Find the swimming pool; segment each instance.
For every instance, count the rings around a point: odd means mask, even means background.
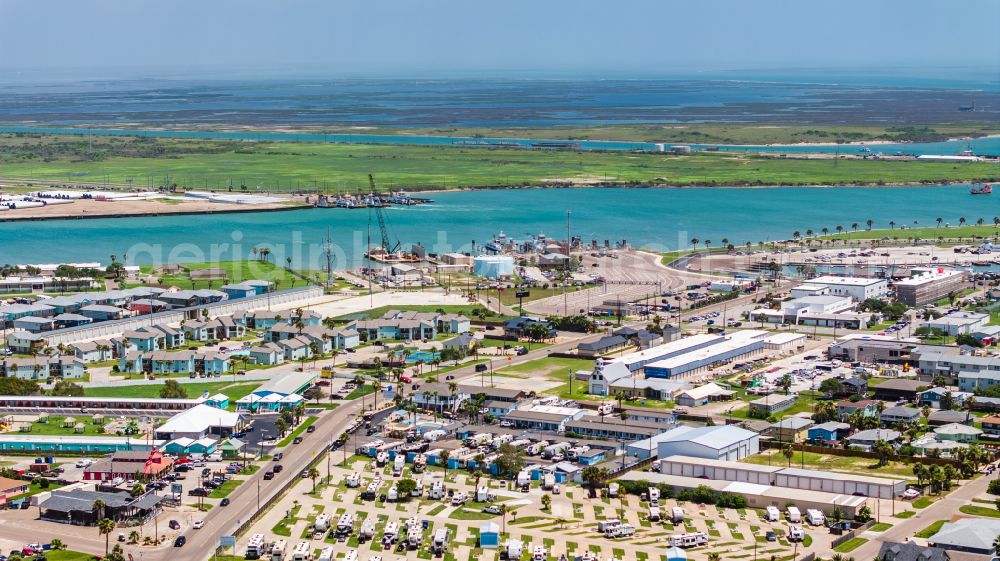
[[[440,353],[435,353],[428,351],[415,351],[406,356],[406,361],[415,363],[419,361],[422,361],[426,363],[438,358],[440,358]]]

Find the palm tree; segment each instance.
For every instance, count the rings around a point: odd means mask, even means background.
[[[102,518],[96,524],[100,535],[104,535],[106,540],[105,552],[105,556],[108,556],[110,534],[115,530],[116,526],[115,522],[113,520],[106,518]]]
[[[895,227],[896,223],[894,220],[890,220],[889,223],[891,231],[892,230],[894,230],[894,225]]]
[[[106,504],[104,500],[98,499],[92,502],[92,511],[95,515],[98,520],[103,519],[105,514]]]
[[[700,240],[697,238],[692,238],[691,241],[691,243],[693,247],[693,249],[697,250],[697,246]]]
[[[443,450],[438,456],[442,463],[444,470],[444,478],[447,482],[448,460],[451,453],[447,450]]]
[[[916,477],[918,486],[921,487],[928,474],[926,465],[922,463],[915,463],[912,470],[915,477]]]
[[[503,524],[502,533],[506,534],[506,517],[508,508],[506,503],[502,503],[498,505],[499,507],[499,514],[501,515]]]
[[[845,228],[841,225],[837,225],[835,228],[839,235],[844,229]]]
[[[721,561],[721,554],[717,552],[710,552],[707,557],[708,561]]]
[[[869,230],[871,230],[874,222],[872,219],[867,219],[866,222],[866,224]]]
[[[939,217],[938,216],[935,220],[937,224],[937,228],[938,226],[939,228],[943,221],[943,218]]]
[[[794,454],[794,451],[790,443],[786,443],[781,450],[781,454],[786,458],[789,467]]]
[[[316,493],[316,480],[320,475],[318,470],[315,466],[308,469],[307,476],[312,479],[312,492],[314,496]]]
[[[851,224],[851,226],[852,230],[857,231],[858,227],[859,229],[859,224],[856,222],[855,222]]]
[[[959,221],[960,226],[965,224],[966,220],[966,218],[965,217],[961,217],[960,216]]]

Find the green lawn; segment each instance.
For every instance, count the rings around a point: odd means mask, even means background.
[[[916,237],[923,240],[934,240],[943,239],[947,240],[960,239],[969,239],[973,237],[989,238],[1000,235],[1000,231],[992,224],[992,214],[982,216],[986,224],[981,226],[975,225],[957,225],[958,220],[953,220],[954,224],[946,227],[947,219],[939,226],[913,227],[889,229],[862,229],[819,237],[823,239],[842,240],[898,239],[904,240]],[[975,222],[979,217],[967,217],[971,222]]]
[[[46,559],[50,561],[91,561],[99,559],[99,557],[91,554],[68,550],[60,550],[56,551],[49,551],[45,552]]]
[[[939,498],[925,495],[918,498],[913,501],[912,506],[917,509],[921,509],[925,508],[929,506]]]
[[[245,481],[241,479],[231,479],[224,482],[218,487],[212,490],[208,496],[208,498],[219,499],[225,498],[230,494],[240,485]]]
[[[883,532],[887,530],[892,527],[892,524],[883,522],[881,523],[877,523],[870,527],[868,531],[877,532]]]
[[[915,511],[907,510],[895,514],[895,517],[901,519],[908,519],[912,517],[916,514]]]
[[[289,445],[295,437],[300,435],[311,425],[316,422],[316,417],[306,417],[299,426],[298,426],[292,431],[282,440],[276,445],[279,447],[283,447]]]
[[[83,432],[78,433],[71,425],[69,428],[63,426],[64,417],[60,416],[50,416],[47,423],[32,422],[30,434],[37,435],[86,436],[109,436],[102,429],[103,425],[96,425],[92,423],[90,413],[72,417],[76,423],[82,423],[84,426]],[[106,418],[107,422],[111,418]]]
[[[238,382],[234,384],[231,376],[222,378],[214,382],[197,382],[181,384],[190,398],[195,398],[207,391],[211,395],[222,393],[226,395],[233,401],[245,396],[260,386],[260,382]],[[158,397],[163,384],[150,384],[146,385],[124,385],[101,387],[85,388],[84,392],[87,397],[122,397],[153,398]]]
[[[869,541],[864,538],[856,537],[848,540],[838,546],[834,548],[834,551],[842,553],[847,553],[853,551]]]
[[[458,508],[449,514],[449,518],[460,520],[487,520],[496,518],[496,515],[485,513],[478,510],[474,510],[462,508]]]
[[[111,183],[126,184],[126,177],[171,177],[182,187],[225,189],[235,172],[245,184],[273,191],[287,191],[318,184],[332,192],[352,192],[366,184],[366,176],[377,163],[376,178],[380,184],[409,189],[531,185],[601,181],[608,184],[649,183],[676,185],[769,185],[889,183],[968,180],[973,181],[995,180],[1000,174],[994,163],[974,163],[955,165],[948,163],[886,160],[777,158],[741,153],[700,153],[684,156],[644,153],[587,152],[481,148],[454,146],[361,145],[290,142],[253,142],[188,139],[146,139],[127,142],[94,136],[96,147],[87,152],[103,156],[83,161],[72,152],[55,151],[45,158],[25,158],[15,146],[38,145],[38,137],[4,135],[3,142],[12,147],[0,156],[4,177],[13,179],[88,180],[108,177]],[[132,157],[137,142],[143,142],[143,151],[159,157]],[[149,152],[148,144],[156,144],[160,150]]]
[[[932,536],[938,532],[943,524],[947,521],[943,520],[938,520],[926,527],[922,530],[914,534],[914,537],[923,538],[928,538]]]
[[[162,280],[161,284],[176,286],[185,289],[217,288],[227,283],[221,280],[211,281],[201,280],[192,282],[189,272],[195,270],[211,268],[221,268],[225,270],[228,282],[237,283],[248,280],[267,280],[275,283],[275,289],[279,290],[306,285],[305,281],[286,270],[282,264],[253,260],[246,261],[224,261],[216,263],[185,263],[180,273],[163,274],[156,271],[150,266],[141,266],[142,273],[153,275]],[[297,271],[298,273],[314,279],[320,271]]]
[[[959,508],[961,513],[977,516],[996,518],[1000,518],[1000,511],[993,507],[985,507],[969,505],[964,505]]]
[[[895,476],[908,479],[915,479],[912,470],[912,466],[899,462],[889,462],[886,466],[876,467],[876,461],[869,458],[831,455],[805,452],[804,468],[839,472],[860,474],[872,476]],[[771,456],[765,453],[758,454],[748,457],[744,461],[751,463],[763,465],[787,465],[787,461],[776,449]],[[796,450],[790,464],[794,467],[802,467],[802,454],[801,450]],[[920,507],[915,504],[916,509]]]
[[[560,384],[544,391],[546,394],[559,396],[566,399],[587,400],[598,400],[602,398],[587,393],[587,382],[578,380],[569,381],[572,373],[578,370],[593,370],[594,361],[589,359],[582,359],[546,357],[502,368],[496,371],[496,375],[500,376],[509,375],[515,377],[519,377],[549,380]],[[644,405],[651,407],[659,406],[660,402],[645,400]]]
[[[14,496],[9,497],[9,500],[14,500],[35,495],[39,493],[51,491],[64,486],[57,483],[50,483],[47,487],[43,488],[36,481],[38,480],[34,480],[30,482],[28,491]]]

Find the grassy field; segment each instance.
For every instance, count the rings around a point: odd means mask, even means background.
[[[939,520],[926,527],[922,530],[913,535],[914,537],[921,538],[928,538],[932,536],[938,532],[943,524],[947,521],[943,520]]]
[[[864,538],[856,537],[848,540],[838,546],[834,548],[834,551],[842,553],[847,553],[853,551],[869,541]]]
[[[59,416],[50,416],[47,423],[32,423],[30,434],[35,435],[87,436],[108,436],[101,429],[103,425],[96,425],[92,423],[90,415],[80,415],[82,416],[73,417],[77,423],[81,423],[85,426],[83,432],[77,433],[72,426],[67,428],[62,425],[65,417]]]
[[[965,514],[976,516],[995,518],[1000,518],[1000,511],[993,507],[985,507],[970,505],[964,505],[959,508],[959,511]]]
[[[773,158],[748,154],[702,153],[686,156],[647,153],[544,151],[450,147],[354,145],[287,142],[239,142],[181,139],[143,139],[142,143],[154,142],[165,157],[135,157],[126,143],[107,144],[105,139],[94,139],[102,145],[94,149],[92,160],[75,153],[64,156],[58,152],[45,157],[25,157],[11,153],[0,156],[4,177],[12,179],[125,184],[128,177],[135,183],[161,185],[167,177],[182,188],[223,189],[231,182],[279,192],[314,186],[330,192],[351,192],[366,185],[368,173],[374,172],[381,187],[417,190],[424,188],[492,187],[561,184],[761,185],[889,184],[914,182],[991,181],[1000,178],[1000,167],[988,162],[956,165],[948,163],[886,160]],[[24,142],[38,142],[28,137]]]
[[[912,467],[901,462],[890,462],[884,467],[875,467],[876,461],[870,458],[843,456],[838,456],[805,452],[804,468],[809,469],[816,469],[830,471],[859,474],[871,476],[895,476],[910,479],[914,479]],[[753,464],[788,466],[788,461],[776,450],[769,450],[766,452],[748,457],[745,461]],[[796,450],[791,462],[791,467],[802,467],[802,451]]]
[[[267,280],[275,283],[275,289],[279,290],[307,284],[304,280],[292,274],[279,264],[254,260],[246,261],[225,261],[217,263],[185,263],[182,270],[178,273],[172,274],[160,274],[149,266],[141,266],[142,273],[153,275],[162,280],[160,284],[171,285],[186,289],[218,288],[227,282],[238,283],[247,280]],[[226,282],[220,280],[212,281],[202,280],[192,281],[189,271],[207,268],[223,268],[226,272],[227,278]],[[314,280],[320,271],[296,271]]]
[[[308,427],[315,423],[317,417],[306,417],[303,421],[282,440],[278,442],[277,447],[283,447],[291,444],[294,438],[303,434]]]
[[[211,395],[217,393],[222,393],[228,396],[230,400],[234,401],[249,394],[261,384],[257,382],[234,383],[230,381],[204,382],[182,384],[190,398],[194,398],[206,391]],[[151,384],[149,385],[128,385],[101,387],[89,387],[84,390],[85,395],[89,397],[132,397],[147,398],[158,397],[162,384]]]
[[[60,550],[56,551],[49,551],[45,552],[45,556],[48,561],[90,561],[99,559],[100,557],[91,554],[68,550]]]
[[[993,215],[967,216],[967,221],[974,223],[970,225],[948,225],[920,227],[912,227],[888,229],[860,229],[827,236],[819,236],[823,239],[840,240],[865,240],[898,239],[903,240],[915,238],[931,241],[941,239],[951,240],[956,239],[970,239],[974,237],[991,238],[1000,235],[1000,229],[992,223]],[[981,218],[985,221],[982,226],[973,224]],[[989,211],[988,207],[984,209],[984,213]]]

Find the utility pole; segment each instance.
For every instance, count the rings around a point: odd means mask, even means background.
[[[571,211],[567,208],[566,215],[567,246],[567,258],[564,272],[565,274],[563,290],[564,302],[564,316],[569,316],[568,303],[568,296],[567,287],[570,265],[572,254],[571,221]]]
[[[328,225],[328,234],[325,246],[327,277],[327,286],[328,288],[333,286],[333,277],[332,268],[333,264],[332,251],[332,238],[330,228]]]

